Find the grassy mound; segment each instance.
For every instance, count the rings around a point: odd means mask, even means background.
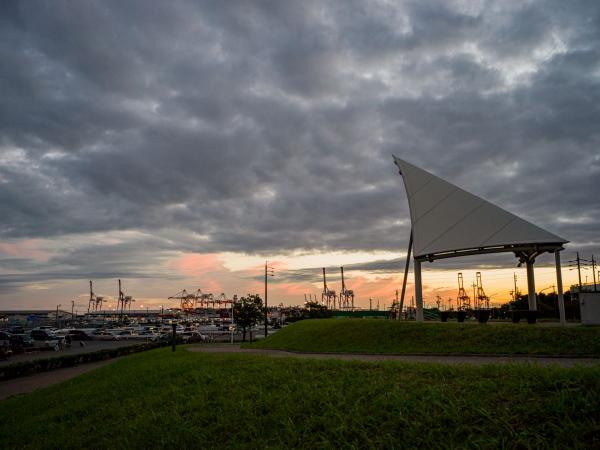
[[[559,369],[525,365],[477,367],[307,360],[246,355],[205,354],[159,349],[125,358],[110,365],[55,386],[0,402],[0,448],[236,448],[396,448],[401,447],[470,448],[555,448],[592,447],[600,445],[600,368]]]
[[[370,319],[321,319],[300,321],[285,328],[266,339],[245,345],[254,348],[267,348],[314,352],[377,353],[397,354],[432,353],[560,355],[592,355],[600,358],[600,327],[564,327],[503,324],[489,325],[448,323],[421,323]]]

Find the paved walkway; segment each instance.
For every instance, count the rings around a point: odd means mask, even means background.
[[[85,364],[78,366],[49,371],[0,382],[0,400],[16,395],[29,393],[42,388],[68,380],[82,374],[114,362],[121,358],[114,358],[107,360]]]
[[[552,365],[566,367],[600,365],[600,359],[586,358],[564,358],[517,356],[488,356],[396,355],[327,353],[305,353],[263,349],[242,349],[239,344],[199,344],[188,346],[187,350],[194,352],[233,354],[256,354],[277,357],[285,357],[373,361],[395,361],[429,363],[482,365],[487,364],[530,363],[546,366]],[[74,367],[66,368],[0,382],[0,400],[16,395],[29,393],[41,388],[65,381],[87,372],[111,363],[122,358],[116,358]]]
[[[243,349],[237,344],[207,344],[202,345],[193,345],[187,348],[190,351],[208,353],[226,353],[257,354],[275,357],[287,357],[371,361],[394,361],[447,364],[469,364],[474,365],[520,363],[532,363],[546,366],[551,365],[566,367],[581,365],[587,366],[596,365],[600,366],[600,359],[588,358],[563,358],[520,356],[470,356],[448,355],[399,355],[365,354],[325,353],[306,353],[264,349]]]

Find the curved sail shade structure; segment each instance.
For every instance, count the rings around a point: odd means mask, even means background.
[[[414,258],[421,261],[475,254],[502,252],[513,252],[518,256],[524,253],[536,255],[547,251],[552,252],[562,249],[562,245],[568,241],[533,224],[416,166],[394,156],[394,162],[398,167],[402,176],[408,197],[412,226]]]

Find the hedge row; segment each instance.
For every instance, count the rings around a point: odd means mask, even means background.
[[[82,364],[100,361],[149,350],[157,348],[168,344],[151,342],[146,343],[117,348],[100,350],[95,352],[65,355],[57,357],[22,362],[0,367],[0,381],[58,369],[76,366]]]

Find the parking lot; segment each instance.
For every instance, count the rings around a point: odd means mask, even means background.
[[[80,345],[79,341],[74,341],[71,347],[57,351],[49,350],[38,351],[11,356],[6,360],[0,361],[0,366],[4,366],[21,362],[49,358],[57,357],[65,355],[73,355],[98,351],[100,350],[117,348],[122,347],[145,343],[145,340],[124,340],[120,341],[85,341],[83,346]]]

